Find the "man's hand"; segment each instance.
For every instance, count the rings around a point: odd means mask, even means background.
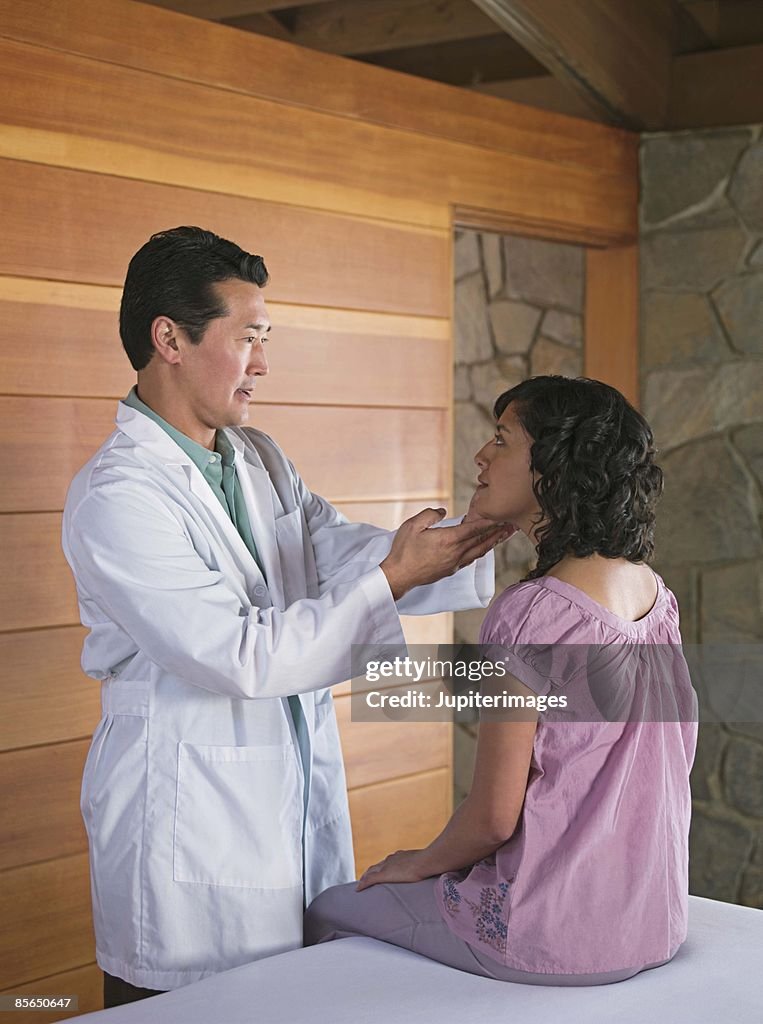
[[[461,521],[462,523],[483,521],[483,519],[478,512],[474,510],[474,503],[477,492],[476,490],[470,502],[467,512],[463,517]],[[508,523],[501,524],[508,532],[508,537],[512,536],[518,531],[518,527]]]
[[[398,600],[414,587],[431,583],[450,575],[484,555],[498,543],[511,535],[512,528],[485,519],[477,518],[453,527],[429,529],[443,518],[446,510],[427,508],[403,523],[397,532],[389,554],[380,566],[387,578],[394,599]]]

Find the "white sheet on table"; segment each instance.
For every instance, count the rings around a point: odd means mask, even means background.
[[[583,988],[561,988],[520,985],[482,979],[444,966],[388,944],[365,938],[343,939],[257,961],[145,1001],[72,1019],[90,1024],[451,1024],[478,1024],[529,1021],[533,1024],[648,1024],[759,1024],[763,1019],[763,915],[761,911],[690,896],[689,938],[671,963],[617,984]]]

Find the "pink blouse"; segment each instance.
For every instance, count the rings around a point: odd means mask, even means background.
[[[571,585],[549,576],[510,586],[492,605],[479,637],[483,644],[519,645],[506,654],[507,669],[535,693],[568,697],[567,709],[549,709],[539,717],[522,815],[513,836],[492,855],[470,868],[440,876],[435,889],[444,920],[458,936],[512,969],[543,974],[593,974],[644,966],[670,959],[687,936],[688,838],[691,805],[689,779],[697,738],[696,698],[681,649],[677,602],[659,576],[657,601],[647,615],[634,623],[620,618]]]

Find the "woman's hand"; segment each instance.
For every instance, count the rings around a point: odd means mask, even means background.
[[[430,876],[432,872],[427,870],[423,855],[426,851],[420,850],[401,850],[389,855],[382,861],[368,868],[361,877],[356,888],[357,892],[377,884],[396,883],[408,883],[420,881]]]

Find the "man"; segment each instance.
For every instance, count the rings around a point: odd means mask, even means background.
[[[83,775],[82,810],[89,838],[97,960],[104,971],[107,1006],[184,985],[215,972],[301,944],[303,905],[327,887],[354,877],[345,782],[330,687],[349,676],[351,644],[403,643],[398,611],[421,614],[486,604],[492,592],[492,564],[476,563],[506,532],[480,520],[434,530],[444,510],[424,510],[393,533],[348,521],[307,487],[276,444],[260,431],[246,428],[257,379],[268,371],[264,347],[270,326],[261,290],[268,280],[264,261],[209,232],[187,227],[156,234],[132,257],[119,314],[122,341],[137,375],[137,386],[119,407],[116,430],[72,482],[64,511],[63,548],[76,579],[82,621],[88,628],[82,668],[102,683],[103,717],[96,730]]]

